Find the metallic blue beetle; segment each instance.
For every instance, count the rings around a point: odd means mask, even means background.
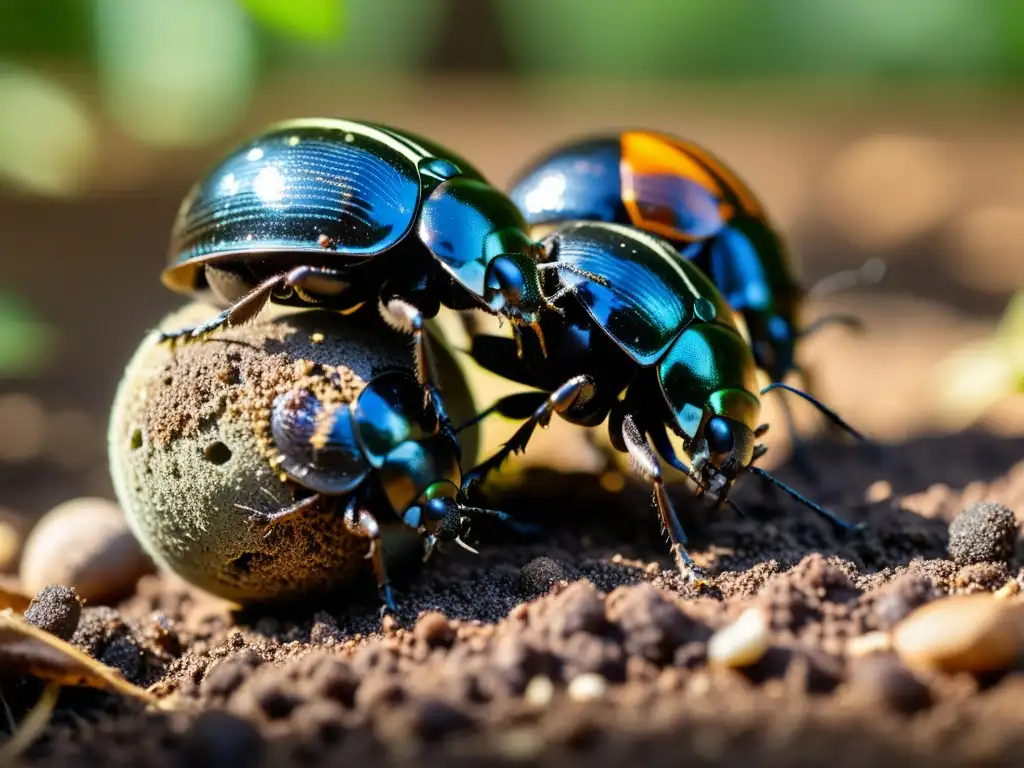
[[[757,442],[769,427],[760,423],[760,403],[755,358],[722,294],[692,262],[680,259],[671,243],[636,228],[604,222],[579,221],[556,228],[541,241],[549,260],[539,267],[551,284],[554,309],[541,314],[540,325],[548,353],[533,338],[507,338],[478,333],[472,338],[472,356],[483,368],[536,390],[506,396],[468,423],[472,424],[492,412],[525,422],[498,452],[465,474],[464,487],[483,479],[511,454],[525,450],[538,424],[546,427],[554,413],[579,426],[594,427],[607,420],[612,446],[630,456],[635,471],[652,483],[660,518],[671,540],[679,570],[687,577],[700,576],[685,549],[686,537],[665,491],[660,460],[685,473],[720,505],[727,502],[733,481],[749,471],[789,493],[842,531],[856,529],[753,464],[767,449]],[[690,464],[678,457],[669,439],[669,431],[680,437]],[[831,418],[850,429],[838,416],[826,409]]]
[[[478,308],[510,319],[515,324],[536,325],[538,311],[546,305],[535,264],[536,251],[521,214],[505,195],[488,184],[479,171],[456,154],[428,140],[385,126],[337,119],[306,119],[277,124],[228,154],[188,194],[179,211],[171,236],[170,263],[163,274],[164,285],[183,294],[205,294],[227,308],[205,324],[164,334],[166,339],[201,336],[220,326],[238,324],[254,317],[268,301],[299,306],[314,305],[351,313],[367,302],[378,303],[383,317],[397,329],[414,335],[417,377],[433,401],[445,431],[449,422],[435,385],[423,324],[444,305],[454,309]]]
[[[422,534],[426,557],[430,557],[439,541],[454,541],[466,547],[460,538],[471,521],[485,515],[516,527],[511,518],[497,511],[466,506],[461,503],[461,472],[457,442],[441,428],[438,415],[430,403],[425,403],[419,383],[408,373],[401,371],[384,372],[369,381],[352,402],[344,402],[338,395],[346,389],[338,378],[338,370],[318,365],[299,385],[277,397],[272,408],[267,452],[271,465],[312,494],[274,513],[253,513],[251,521],[269,528],[289,518],[344,503],[343,522],[352,535],[370,540],[374,571],[385,607],[393,609],[395,605],[380,546],[381,523],[371,510],[391,510],[400,522]]]
[[[872,259],[863,268],[830,276],[806,291],[799,283],[789,251],[754,192],[728,165],[698,144],[644,129],[584,138],[555,148],[525,167],[513,183],[509,194],[523,213],[535,237],[573,220],[612,222],[635,227],[661,237],[673,245],[680,261],[692,261],[709,277],[732,309],[743,317],[756,363],[775,382],[781,382],[792,371],[798,371],[809,384],[809,372],[795,364],[796,342],[832,322],[859,328],[859,319],[843,314],[828,315],[802,327],[799,312],[807,293],[821,294],[880,279],[885,266]],[[790,410],[783,399],[798,465],[810,474]],[[836,424],[832,414],[814,399],[799,392]]]
[[[701,145],[661,133],[644,130],[631,130],[586,138],[561,145],[536,159],[516,177],[509,193],[537,234],[572,220],[612,222],[637,227],[670,241],[685,260],[693,260],[713,281],[734,311],[742,315],[748,328],[755,360],[773,381],[780,381],[795,368],[794,349],[797,340],[825,324],[824,318],[805,328],[799,327],[799,310],[807,292],[799,283],[789,251],[756,195],[735,171]],[[844,273],[828,278],[831,288],[862,279],[874,280],[880,263],[871,261],[872,274]],[[826,321],[857,325],[856,319],[834,314]]]

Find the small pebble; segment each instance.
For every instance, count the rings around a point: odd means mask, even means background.
[[[114,503],[104,499],[87,497],[68,501],[50,510],[36,525],[26,541],[20,569],[20,576],[23,588],[31,594],[53,584],[74,587],[79,597],[94,604],[115,601],[130,594],[139,578],[152,570],[152,566],[129,529],[120,508]]]
[[[915,669],[934,669],[949,672],[977,672],[1009,669],[1015,665],[1024,646],[1024,605],[1009,604],[989,594],[952,596],[932,602],[913,612],[896,627],[893,634],[893,646],[904,663]]]
[[[518,727],[501,734],[496,743],[497,748],[503,756],[511,760],[520,761],[525,761],[534,759],[544,751],[545,744],[542,736],[538,729]]]
[[[82,606],[73,588],[59,585],[50,585],[41,590],[32,600],[24,615],[25,621],[64,640],[70,640],[78,626],[81,615]]]
[[[876,631],[854,637],[847,641],[846,652],[850,657],[859,658],[891,650],[892,642],[891,637],[887,632]]]
[[[574,677],[570,682],[567,689],[567,693],[570,699],[577,702],[585,702],[598,700],[604,697],[608,686],[607,678],[595,673],[586,673]]]
[[[1012,558],[1018,533],[1018,524],[1013,511],[1002,505],[990,502],[979,502],[964,509],[949,526],[949,541],[948,550],[950,558],[961,565],[989,562],[1007,562]]]
[[[182,747],[182,764],[200,768],[208,766],[237,765],[260,765],[264,763],[266,747],[263,738],[256,726],[241,718],[220,711],[209,711],[200,714],[190,728],[185,731]]]
[[[752,665],[761,659],[769,647],[769,627],[763,612],[755,607],[745,610],[733,623],[717,631],[709,640],[707,654],[709,662],[716,663],[727,667],[740,668]]]
[[[879,503],[892,497],[893,491],[891,484],[885,480],[880,480],[871,484],[865,492],[865,499],[870,503]]]
[[[538,709],[545,708],[550,704],[553,699],[555,691],[554,685],[552,681],[549,677],[543,675],[539,675],[532,678],[529,682],[524,692],[524,700],[527,705]]]

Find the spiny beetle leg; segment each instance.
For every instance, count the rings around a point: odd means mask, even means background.
[[[284,522],[298,518],[312,511],[322,502],[324,497],[320,494],[314,494],[298,501],[287,507],[269,513],[250,510],[249,523],[263,526],[263,532],[266,536],[274,527]]]
[[[461,431],[478,423],[490,415],[496,413],[512,420],[521,420],[526,419],[549,397],[547,392],[520,392],[503,397],[459,426],[457,431]]]
[[[706,572],[694,563],[685,548],[687,539],[665,489],[660,464],[647,438],[641,433],[632,416],[627,414],[622,421],[622,439],[633,461],[634,469],[653,485],[656,503],[661,521],[670,538],[678,570],[685,580],[698,586],[705,585],[709,582]]]
[[[319,304],[322,298],[334,298],[344,293],[350,287],[340,272],[326,268],[305,266],[299,266],[285,273],[279,273],[258,284],[230,307],[209,320],[196,326],[183,328],[168,332],[160,332],[160,342],[185,338],[198,339],[224,326],[231,327],[243,324],[255,318],[272,297],[274,290],[284,287],[291,287],[307,302],[314,305]]]
[[[383,556],[380,527],[374,516],[360,506],[357,500],[353,497],[349,502],[344,512],[343,523],[347,531],[355,536],[366,539],[370,542],[370,550],[367,556],[372,562],[377,583],[385,608],[392,611],[396,609],[393,593],[387,574]]]
[[[254,318],[268,302],[275,288],[288,278],[286,273],[281,273],[265,280],[256,286],[231,306],[206,322],[198,325],[160,333],[160,342],[171,341],[185,338],[197,339],[225,326],[229,327],[240,325]]]
[[[417,380],[424,390],[424,404],[433,407],[438,419],[440,431],[455,445],[457,453],[461,453],[455,430],[445,408],[437,384],[437,378],[433,355],[430,350],[429,341],[425,328],[425,317],[421,310],[406,300],[396,297],[384,299],[385,292],[381,297],[379,304],[380,314],[391,327],[400,332],[413,336],[414,358]]]
[[[491,457],[465,474],[463,480],[463,490],[467,489],[474,483],[482,481],[490,472],[496,470],[511,454],[524,451],[538,424],[543,427],[547,426],[553,413],[561,413],[568,409],[588,387],[593,388],[593,380],[585,375],[578,375],[570,379],[549,395],[545,399],[529,418],[523,423],[508,442]]]

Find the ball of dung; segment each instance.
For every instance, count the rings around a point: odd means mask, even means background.
[[[207,591],[240,603],[280,600],[338,587],[369,576],[368,543],[346,532],[339,513],[324,512],[282,521],[267,533],[252,517],[277,511],[294,503],[296,486],[271,467],[269,417],[274,400],[320,366],[337,371],[341,399],[353,399],[367,382],[385,370],[413,370],[410,339],[387,328],[374,312],[345,316],[335,312],[268,307],[251,324],[217,331],[202,339],[166,344],[154,332],[145,338],[129,363],[114,399],[108,435],[110,468],[116,493],[134,533],[157,563]],[[455,424],[473,414],[473,403],[458,367],[441,343],[432,344],[446,406]],[[392,511],[373,509],[382,526],[384,555],[391,565],[421,549],[418,534],[400,524]],[[216,310],[196,302],[165,318],[160,327],[165,330],[195,324],[211,317]],[[474,430],[461,435],[464,463],[473,462],[477,448]]]
[[[950,524],[948,550],[950,558],[961,565],[989,562],[1008,562],[1013,555],[1019,529],[1013,511],[1000,504],[989,502],[979,502],[966,507]]]

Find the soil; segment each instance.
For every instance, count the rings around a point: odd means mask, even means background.
[[[130,599],[115,607],[85,607],[72,641],[165,699],[167,710],[154,710],[99,692],[65,690],[48,727],[23,758],[33,766],[424,765],[536,764],[541,765],[782,765],[896,763],[1012,765],[1024,747],[1024,669],[980,676],[913,673],[887,652],[861,658],[847,652],[849,640],[892,626],[916,607],[943,594],[995,591],[1023,578],[1020,544],[1008,561],[960,565],[948,558],[949,524],[966,505],[988,500],[1024,514],[1024,438],[976,428],[950,435],[906,438],[874,449],[824,437],[807,445],[816,477],[804,477],[787,463],[776,474],[851,521],[867,524],[862,534],[839,534],[808,510],[747,478],[734,497],[748,517],[725,511],[709,515],[680,489],[673,493],[696,560],[712,574],[708,587],[688,586],[674,571],[646,486],[630,482],[613,493],[588,473],[562,473],[535,467],[490,502],[547,528],[541,540],[516,539],[506,531],[479,531],[479,555],[450,547],[427,567],[395,574],[400,610],[382,621],[369,582],[328,601],[240,610],[195,591],[171,575],[146,576]],[[754,605],[769,617],[770,649],[754,666],[738,671],[708,663],[707,638]],[[4,698],[16,711],[30,705],[39,690],[4,683]],[[850,385],[870,375],[849,355]],[[52,609],[53,622],[61,625],[68,610]]]

